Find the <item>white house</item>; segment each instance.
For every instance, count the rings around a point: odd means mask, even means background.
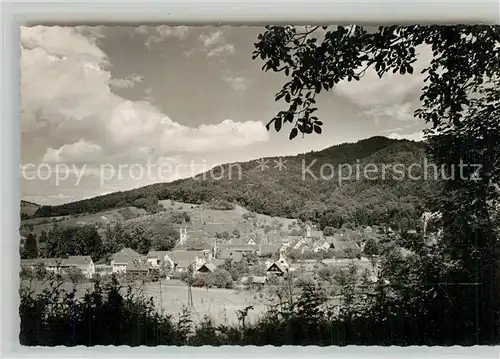
[[[90,278],[96,273],[95,266],[90,256],[69,256],[68,258],[63,260],[62,267],[65,268],[71,267],[79,269],[85,277]]]
[[[147,254],[146,258],[147,260],[150,264],[152,268],[158,268],[163,267],[174,268],[174,263],[172,259],[168,256],[169,251],[151,251]]]
[[[316,253],[322,251],[327,251],[331,246],[329,242],[325,240],[318,242],[315,246],[313,250]]]
[[[111,262],[112,270],[113,273],[125,273],[129,264],[132,265],[136,261],[142,261],[142,256],[138,253],[130,248],[124,248],[116,253],[115,253]]]

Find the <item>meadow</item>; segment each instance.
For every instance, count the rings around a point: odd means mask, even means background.
[[[234,289],[202,288],[192,287],[193,307],[189,309],[193,322],[200,323],[206,315],[211,318],[215,324],[233,325],[238,323],[236,311],[241,310],[248,306],[253,306],[254,310],[249,310],[246,322],[251,323],[264,313],[267,306],[264,292],[262,298],[257,293]],[[142,294],[147,298],[153,298],[156,308],[164,314],[169,314],[176,318],[183,312],[184,308],[188,308],[188,287],[182,282],[174,280],[162,280],[161,286],[159,282],[146,282],[143,289],[139,280],[131,284],[133,294]],[[92,289],[92,283],[84,282],[76,285],[76,298],[82,298],[88,290]],[[44,289],[49,287],[48,283],[42,284],[33,280],[31,287],[35,294],[41,293]],[[74,285],[69,282],[63,282],[60,289],[68,292],[72,291]],[[29,281],[22,281],[22,286],[29,286]],[[128,291],[123,283],[123,295]]]

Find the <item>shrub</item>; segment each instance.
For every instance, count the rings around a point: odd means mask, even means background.
[[[227,271],[223,269],[218,268],[213,272],[207,275],[206,278],[206,283],[209,287],[226,288],[232,288],[233,286],[233,280],[230,273]]]

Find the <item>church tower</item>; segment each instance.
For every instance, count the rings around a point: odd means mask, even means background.
[[[186,243],[187,239],[187,228],[185,227],[180,227],[180,239],[179,244],[181,245]]]

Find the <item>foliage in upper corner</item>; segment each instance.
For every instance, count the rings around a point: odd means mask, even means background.
[[[283,72],[289,79],[275,97],[276,101],[284,99],[288,108],[279,112],[266,126],[269,131],[272,124],[278,132],[287,121],[293,125],[289,135],[290,140],[299,134],[321,133],[322,123],[315,114],[316,96],[322,92],[331,90],[341,81],[359,81],[369,68],[373,68],[380,78],[386,73],[413,74],[419,46],[428,46],[432,52],[432,61],[421,72],[426,75],[420,99],[422,104],[421,108],[416,110],[415,115],[436,128],[445,123],[459,123],[470,103],[470,94],[479,92],[482,87],[497,76],[500,70],[500,26],[474,25],[434,26],[381,26],[375,31],[370,31],[360,26],[338,26],[333,29],[326,26],[266,26],[266,31],[259,35],[252,58],[264,60],[263,71]]]

